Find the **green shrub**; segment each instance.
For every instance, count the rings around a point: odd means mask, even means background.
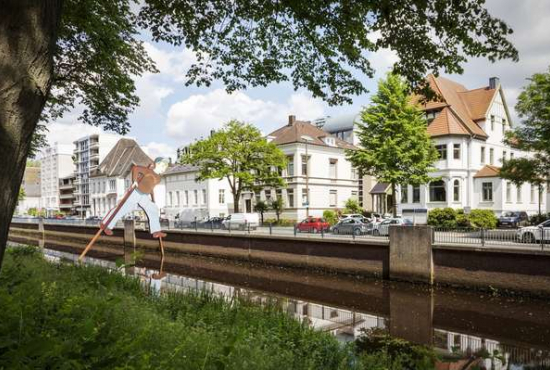
[[[457,212],[452,208],[446,207],[448,208],[438,208],[430,210],[428,214],[428,224],[435,227],[450,228],[457,228]]]
[[[331,210],[325,210],[323,213],[323,217],[331,226],[336,224],[338,221],[338,217],[336,212]]]
[[[276,218],[266,218],[264,224],[267,225],[271,224],[275,226],[291,227],[292,225],[293,227],[296,222],[297,221],[290,219],[285,219],[281,218],[278,222]]]
[[[537,225],[549,219],[550,219],[550,213],[544,214],[546,213],[541,213],[543,214],[536,214],[529,217],[529,221],[531,225]]]
[[[15,249],[6,254],[0,278],[0,369],[51,369],[56,368],[79,369],[311,369],[360,369],[364,367],[349,345],[342,345],[328,333],[317,332],[283,312],[276,301],[272,306],[260,306],[246,300],[226,298],[207,293],[163,293],[155,295],[143,288],[139,280],[97,267],[47,263],[34,249]]]
[[[358,201],[359,200],[353,199],[355,198],[351,198],[346,201],[344,213],[349,214],[362,214],[363,210]]]
[[[471,227],[476,228],[483,228],[492,229],[497,227],[498,219],[492,210],[473,209],[468,216],[468,219]]]

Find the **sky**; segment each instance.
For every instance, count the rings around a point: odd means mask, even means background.
[[[187,70],[194,60],[194,54],[182,47],[153,43],[144,35],[146,49],[161,73],[153,74],[147,73],[136,80],[137,94],[142,102],[130,117],[131,129],[127,136],[134,138],[151,157],[170,156],[174,159],[176,148],[208,135],[210,130],[219,128],[230,119],[239,119],[256,125],[265,135],[286,123],[289,114],[294,114],[299,120],[312,120],[320,117],[356,113],[370,102],[370,94],[375,93],[377,80],[385,74],[398,59],[391,50],[383,50],[371,55],[370,60],[377,74],[374,79],[361,78],[370,93],[354,97],[352,104],[331,107],[320,99],[315,99],[305,90],[295,90],[290,83],[272,84],[267,87],[247,89],[229,94],[225,92],[223,84],[218,81],[207,88],[186,87],[184,77]],[[522,87],[533,73],[547,71],[550,64],[550,0],[489,0],[486,5],[491,14],[504,20],[515,32],[509,37],[519,52],[519,62],[499,61],[494,64],[485,59],[472,59],[465,66],[463,75],[444,75],[472,89],[488,85],[489,76],[499,77],[512,115],[512,122],[517,121],[514,107]],[[78,123],[76,111],[68,114],[62,119],[48,125],[48,140],[50,144],[70,145],[75,140],[88,134],[100,132],[99,128]]]

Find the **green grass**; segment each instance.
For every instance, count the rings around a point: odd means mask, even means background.
[[[316,332],[273,307],[263,307],[241,300],[229,301],[206,293],[167,293],[158,297],[143,289],[138,280],[107,271],[101,268],[47,263],[37,251],[30,248],[19,248],[8,251],[0,276],[0,369],[29,368],[76,369],[345,369],[360,366],[353,358],[351,347],[341,346],[331,335]]]

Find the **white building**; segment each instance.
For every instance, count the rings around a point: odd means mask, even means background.
[[[59,179],[70,175],[74,170],[74,165],[70,146],[59,145],[56,143],[52,146],[46,147],[43,151],[40,159],[41,163],[41,204],[49,215],[60,211],[59,190]]]
[[[115,145],[120,138],[119,136],[107,134],[94,134],[77,139],[74,143],[75,147],[73,152],[75,167],[74,166],[75,180],[75,198],[74,205],[78,214],[83,218],[91,216],[90,204],[90,185],[89,180],[91,171],[95,170]]]
[[[273,198],[283,197],[285,208],[282,217],[287,219],[300,220],[308,215],[321,216],[324,210],[344,209],[346,201],[351,198],[359,199],[360,183],[357,172],[346,158],[345,150],[357,148],[349,143],[333,136],[309,122],[297,121],[294,116],[289,116],[288,124],[268,135],[268,140],[276,144],[287,155],[288,165],[283,174],[288,186],[284,189],[265,189],[256,197],[269,202]]]
[[[17,202],[16,213],[19,214],[26,214],[32,208],[39,210],[42,208],[41,193],[41,171],[40,167],[31,167],[27,165],[24,174],[21,186],[25,194],[24,199]]]
[[[181,165],[177,165],[168,169],[163,175],[163,182],[165,186],[165,213],[168,218],[174,219],[176,215],[183,211],[198,218],[221,216],[226,216],[233,212],[233,197],[227,180],[211,179],[199,182],[195,181],[199,171],[196,166]]]
[[[90,200],[90,209],[89,214],[92,216],[105,217],[108,211],[116,206],[131,185],[131,170],[134,165],[147,166],[154,162],[145,153],[134,139],[121,138],[107,155],[95,169],[91,171],[89,180]],[[160,209],[164,204],[164,194],[159,193],[159,198],[155,197],[155,201]],[[157,188],[155,188],[155,195],[157,195]]]
[[[517,187],[508,181],[499,178],[499,167],[505,159],[530,155],[505,145],[503,141],[505,132],[511,129],[512,124],[503,91],[498,78],[491,78],[488,86],[472,90],[445,78],[429,75],[428,80],[432,89],[442,98],[438,101],[422,102],[420,95],[413,97],[413,102],[419,104],[425,112],[428,119],[428,132],[433,139],[440,156],[436,164],[437,170],[432,176],[442,178],[425,186],[407,186],[400,189],[398,210],[419,208],[428,209],[445,207],[493,210],[498,215],[507,210],[527,211],[530,215],[538,211],[538,188],[527,183]],[[546,201],[543,196],[542,209],[546,209]]]

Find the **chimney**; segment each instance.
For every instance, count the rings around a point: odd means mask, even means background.
[[[491,89],[495,89],[500,82],[498,77],[491,77],[489,80],[489,88]]]
[[[296,118],[295,115],[289,115],[288,120],[288,126],[294,126],[295,122],[296,122]]]

